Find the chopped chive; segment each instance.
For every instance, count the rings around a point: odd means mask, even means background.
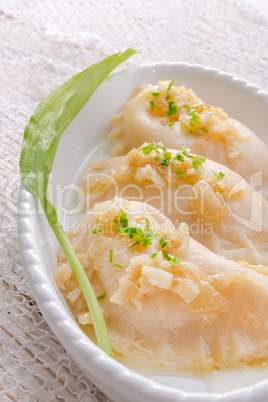
[[[168,242],[168,240],[167,240],[165,235],[160,239],[159,244],[162,248],[164,248]]]
[[[118,221],[119,217],[120,216],[115,216],[114,221],[114,225],[117,232],[120,232],[120,229]]]
[[[98,296],[97,297],[98,302],[99,301],[105,298],[106,297],[106,293],[104,292],[102,295]]]
[[[182,154],[187,157],[192,158],[194,157],[194,155],[189,153],[187,150],[185,145],[181,147],[182,151]]]
[[[147,247],[147,246],[152,244],[151,239],[150,237],[145,237],[142,239],[142,243],[143,247]]]
[[[119,269],[123,269],[123,265],[119,263],[115,263],[114,262],[113,267],[115,267]]]
[[[187,110],[188,114],[191,112],[191,109],[189,105],[187,104],[186,103],[183,107]]]
[[[138,151],[142,151],[143,154],[147,156],[148,155],[154,150],[158,153],[159,153],[159,152],[156,146],[155,142],[153,142],[147,145],[142,148],[138,149]],[[161,146],[158,144],[160,144],[164,145],[161,143],[156,144],[159,146]]]
[[[189,121],[189,125],[192,127],[197,127],[199,123],[199,115],[196,111],[194,114],[193,112],[191,119]]]
[[[154,234],[154,230],[150,229],[145,232],[141,230],[142,234],[136,237],[134,243],[130,246],[128,247],[129,249],[137,245],[142,243],[142,246],[145,247],[152,244],[152,239],[156,237],[158,233]]]
[[[201,127],[201,130],[205,133],[209,132],[208,131],[205,127]]]
[[[207,159],[201,156],[189,153],[185,145],[181,147],[183,153],[177,153],[175,157],[172,157],[172,153],[169,151],[167,149],[162,142],[156,144],[153,141],[152,143],[138,150],[141,151],[146,155],[148,155],[154,150],[159,153],[157,148],[161,148],[163,152],[162,158],[158,156],[154,157],[155,161],[160,163],[161,166],[169,166],[171,163],[175,165],[176,160],[181,161],[179,162],[184,162],[184,158],[185,156],[192,159],[192,163],[193,167],[196,171],[197,174],[201,174],[199,168]],[[185,177],[184,172],[178,171],[176,173],[178,177]],[[127,220],[125,225],[125,226],[129,225]],[[115,220],[115,225],[117,223]]]
[[[161,164],[161,166],[169,166],[170,164],[171,163],[167,160],[159,157],[156,157],[153,159]]]
[[[90,230],[91,235],[92,234],[96,234],[101,232],[104,231],[104,230],[110,221],[107,221],[104,225],[98,224],[99,218],[99,216],[98,216],[96,221],[94,225],[95,226],[97,226],[94,229]]]
[[[152,239],[156,237],[158,233],[155,234],[153,230],[149,228],[150,224],[148,219],[144,217],[146,224],[146,230],[142,230],[141,228],[134,226],[125,226],[121,225],[121,229],[118,224],[118,227],[121,234],[122,235],[127,235],[129,239],[134,239],[134,243],[130,246],[128,248],[130,249],[137,245],[142,243],[142,246],[145,247],[152,244]],[[126,217],[126,215],[123,210],[122,212],[124,213],[120,216],[123,216],[123,219],[121,223],[125,224],[124,225],[128,224],[128,221]]]
[[[199,170],[198,166],[202,166],[202,165],[206,160],[206,158],[202,157],[203,156],[191,154],[187,151],[186,146],[182,146],[181,148],[182,150],[182,154],[187,157],[192,158],[192,163],[193,167],[196,171],[197,174],[201,174],[201,172]]]
[[[167,94],[166,99],[170,99],[171,93],[171,88],[175,81],[173,81],[175,80],[171,81],[167,89]]]
[[[163,150],[165,152],[167,149],[162,142],[158,142],[157,145],[157,146]]]
[[[187,176],[185,174],[185,173],[181,171],[177,171],[176,174],[177,176],[182,178]]]
[[[179,153],[176,155],[176,159],[182,162],[184,162],[184,156]]]
[[[128,249],[134,248],[133,247],[142,243],[144,238],[144,237],[142,234],[141,236],[137,236],[135,239],[134,243],[130,246],[129,245]]]
[[[184,107],[187,111],[189,116],[191,117],[189,121],[189,125],[192,127],[197,127],[199,123],[199,113],[195,109],[191,109],[189,105],[185,104]]]
[[[169,108],[165,113],[166,116],[169,116],[177,113],[178,111],[178,109],[176,103],[172,100],[168,102],[169,104]]]
[[[199,170],[198,166],[202,166],[203,161],[207,160],[206,159],[201,157],[202,156],[196,155],[193,157],[193,163],[192,161],[193,167],[196,171],[197,174],[201,174],[201,172]]]
[[[136,235],[138,234],[140,235],[144,233],[143,230],[137,227],[128,226],[128,227],[123,228],[121,229],[121,233],[125,233],[129,235],[130,238],[133,238],[135,234]]]
[[[168,126],[171,127],[174,125],[174,121],[172,120],[169,124]]]
[[[172,156],[171,152],[167,151],[166,150],[163,154],[163,159],[170,161]]]
[[[125,212],[121,210],[122,214],[120,217],[120,223],[122,228],[127,227],[128,227],[129,223],[127,216]]]
[[[218,174],[213,171],[212,171],[217,178],[221,180],[224,178],[225,174],[221,172],[218,173],[220,174]]]
[[[150,106],[150,108],[153,112],[155,105],[153,100],[149,100]]]
[[[91,235],[92,234],[95,234],[102,231],[104,229],[102,229],[100,224],[98,227],[97,225],[99,221],[99,216],[98,216],[95,222],[94,226],[97,226],[96,228],[97,229],[94,229],[90,230]]]
[[[168,253],[162,250],[163,257],[167,259],[170,263],[171,261],[171,265],[174,266],[177,264],[179,264],[181,260],[181,258],[175,257]]]
[[[109,262],[112,262],[113,256],[113,251],[111,248],[109,251]]]
[[[90,230],[91,235],[92,234],[96,234],[102,232],[104,230],[104,226],[100,225],[98,225],[97,228]]]
[[[154,252],[151,256],[151,258],[155,258],[157,255],[156,251],[155,254]]]
[[[193,134],[193,131],[189,129],[189,128],[184,122],[184,126],[186,130],[192,134]]]
[[[161,91],[160,85],[159,87],[156,91],[152,91],[151,94],[152,96],[156,97],[160,95]]]

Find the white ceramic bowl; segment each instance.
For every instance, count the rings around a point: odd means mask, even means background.
[[[133,365],[122,359],[121,363],[102,352],[78,327],[53,279],[53,272],[57,264],[56,258],[59,247],[35,198],[22,186],[19,201],[19,227],[20,245],[24,268],[35,298],[42,313],[50,326],[71,357],[87,376],[106,394],[114,401],[147,401],[162,402],[182,401],[193,402],[268,401],[268,369],[232,369],[214,373],[206,377],[195,377],[188,373],[151,370]],[[70,183],[78,183],[83,170],[89,160],[96,158],[101,159],[109,156],[109,144],[106,138],[110,124],[110,118],[119,111],[123,103],[138,84],[146,81],[156,85],[159,80],[175,80],[177,85],[184,85],[193,89],[205,101],[216,106],[221,106],[234,118],[242,122],[254,131],[267,143],[268,111],[268,94],[243,80],[215,69],[181,63],[160,63],[127,70],[109,77],[95,93],[86,105],[69,126],[60,141],[52,173],[51,187],[52,197],[60,218],[66,226],[67,218],[79,219],[81,215],[67,213],[59,202],[63,194],[64,207],[69,208],[75,205],[74,193],[70,187]]]

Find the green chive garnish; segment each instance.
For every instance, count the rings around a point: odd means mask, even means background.
[[[220,174],[218,174],[213,171],[212,171],[217,178],[221,180],[224,178],[225,174],[221,172],[218,173]]]
[[[163,150],[164,153],[167,149],[162,142],[158,142],[157,145],[157,146]]]
[[[106,297],[106,293],[104,292],[102,295],[98,296],[97,297],[98,302],[99,301],[105,298]]]
[[[168,253],[162,250],[163,256],[165,258],[170,262],[171,262],[171,265],[174,266],[180,263],[181,259],[182,258],[175,257]]]
[[[186,177],[185,173],[181,171],[177,171],[176,174],[177,176],[181,178]]]
[[[171,81],[167,89],[167,94],[166,99],[170,99],[171,93],[171,88],[175,81],[173,81],[175,80]]]
[[[123,269],[123,265],[119,263],[115,263],[114,262],[113,267],[115,267],[119,269]]]
[[[148,155],[154,150],[158,153],[159,153],[159,152],[156,146],[155,142],[153,142],[148,145],[143,147],[143,148],[138,149],[138,151],[142,151],[143,154],[147,156]],[[156,144],[159,146],[161,145],[159,145],[160,143]]]
[[[160,95],[161,91],[160,85],[159,87],[156,91],[152,91],[151,94],[152,96],[156,97]]]
[[[179,153],[176,155],[176,159],[182,162],[184,162],[184,156]]]
[[[169,166],[170,164],[171,163],[167,160],[159,157],[156,157],[153,159],[161,164],[161,166]]]
[[[165,235],[160,239],[159,244],[162,248],[165,247],[165,246],[168,242],[168,240],[167,240]]]
[[[169,104],[169,108],[165,113],[166,116],[169,116],[177,113],[178,111],[178,109],[176,103],[172,100],[168,102]]]
[[[91,234],[96,234],[101,232],[104,231],[104,230],[110,221],[107,221],[104,225],[98,224],[99,218],[99,216],[98,216],[94,225],[95,228],[91,230],[90,231]]]

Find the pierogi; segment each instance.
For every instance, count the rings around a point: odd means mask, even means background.
[[[228,168],[213,161],[192,154],[187,150],[165,150],[163,143],[160,147],[152,143],[143,145],[139,150],[134,149],[125,156],[90,162],[81,180],[81,187],[84,193],[86,210],[94,207],[95,203],[112,199],[115,195],[130,200],[143,201],[153,206],[169,218],[176,227],[183,221],[189,225],[190,233],[193,238],[214,252],[232,260],[238,261],[243,260],[251,264],[261,264],[268,265],[268,202],[240,176]]]
[[[184,87],[176,87],[172,81],[159,82],[159,86],[148,85],[138,88],[133,95],[123,106],[121,112],[112,118],[112,128],[108,136],[111,141],[111,150],[112,156],[120,156],[139,146],[144,142],[162,141],[168,148],[179,149],[184,145],[194,153],[203,155],[228,167],[250,182],[258,185],[266,199],[268,198],[268,163],[267,159],[268,148],[255,133],[241,123],[231,118],[220,108],[216,108],[203,102],[192,90]]]
[[[213,253],[190,237],[187,225],[183,223],[176,229],[170,220],[154,208],[143,203],[115,198],[114,200],[94,205],[94,209],[87,212],[81,222],[73,227],[68,234],[70,240],[76,251],[97,296],[102,295],[100,301],[113,349],[134,362],[154,366],[161,366],[170,369],[188,369],[200,374],[205,373],[214,368],[223,368],[241,362],[249,363],[267,358],[268,352],[268,279],[265,267],[233,262]],[[92,320],[79,286],[62,251],[58,258],[59,265],[55,272],[55,279],[76,319],[84,328],[92,326]]]

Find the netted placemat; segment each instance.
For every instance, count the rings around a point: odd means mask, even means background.
[[[131,46],[142,53],[130,59],[123,67],[158,61],[184,61],[204,64],[237,74],[268,90],[268,16],[244,1],[198,0],[185,1],[173,0],[124,1],[72,0],[2,0],[0,4],[0,82],[0,128],[1,132],[0,157],[1,186],[0,191],[0,340],[0,399],[4,401],[107,401],[106,397],[86,378],[71,360],[44,320],[34,300],[29,286],[24,277],[18,245],[16,206],[20,181],[18,169],[19,156],[24,126],[38,103],[45,95],[75,73],[106,56]]]

